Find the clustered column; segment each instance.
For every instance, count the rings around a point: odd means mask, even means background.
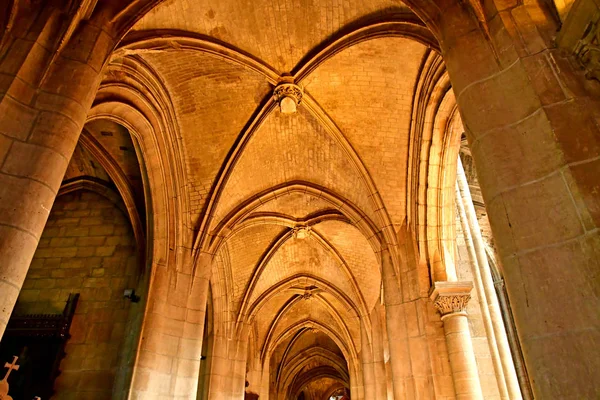
[[[431,298],[436,308],[441,314],[455,389],[457,399],[462,400],[483,399],[482,391],[480,382],[467,318],[466,307],[471,297],[470,294],[473,286],[471,282],[435,282],[431,294]]]
[[[460,156],[458,157],[457,165],[456,202],[469,254],[472,273],[480,301],[483,319],[497,377],[501,387],[501,392],[505,392],[508,398],[516,400],[522,399],[521,393],[505,328],[498,299],[496,293],[483,239],[472,200],[468,183]]]
[[[401,291],[398,285],[398,279],[394,267],[389,249],[383,249],[381,253],[382,275],[384,290],[384,296],[386,311],[386,330],[389,340],[388,340],[391,368],[391,378],[393,389],[393,398],[400,399],[409,398],[415,393],[414,384],[412,380],[410,368],[407,364],[410,359],[405,315],[402,308],[402,302]]]

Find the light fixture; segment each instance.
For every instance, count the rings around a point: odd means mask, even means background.
[[[129,299],[132,303],[136,303],[139,302],[140,298],[140,297],[135,294],[135,290],[133,289],[125,289],[123,294],[124,298],[125,298]]]

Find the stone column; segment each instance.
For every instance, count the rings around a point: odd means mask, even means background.
[[[364,388],[362,378],[357,371],[350,372],[350,396],[352,399],[363,400],[365,399],[364,394]]]
[[[467,304],[471,297],[470,293],[473,286],[471,282],[435,282],[430,297],[437,310],[441,313],[455,389],[457,400],[466,400],[483,399],[483,396],[470,333],[466,311]]]
[[[368,339],[367,330],[364,323],[361,320],[361,355],[360,353],[362,367],[363,379],[364,394],[363,398],[368,399],[373,399],[375,396],[375,380],[374,371],[373,354],[371,344]]]
[[[208,400],[229,400],[231,397],[232,387],[233,383],[231,377],[233,370],[232,362],[229,359],[228,354],[228,339],[221,334],[215,334],[211,360],[209,383]]]
[[[77,142],[101,79],[102,68],[113,47],[115,39],[103,28],[83,21],[76,34],[60,53],[55,50],[61,37],[55,28],[59,26],[60,12],[48,6],[21,37],[11,37],[12,42],[0,63],[3,75],[0,85],[0,261],[0,338],[3,334],[19,293],[67,167]]]
[[[583,73],[567,52],[556,49],[553,39],[557,29],[545,9],[547,2],[487,1],[480,11],[480,22],[470,8],[482,2],[443,0],[436,22],[443,54],[477,170],[482,193],[503,268],[503,273],[534,394],[538,399],[597,398],[600,363],[600,302],[598,276],[600,265],[600,130],[597,122],[600,108],[597,97],[588,88]]]
[[[494,282],[494,283],[507,333],[507,337],[510,345],[510,348],[522,395],[524,400],[532,400],[534,399],[527,371],[525,366],[520,343],[517,333],[508,297],[505,289],[504,280],[500,279]]]
[[[154,264],[153,269],[154,274],[148,296],[148,303],[145,314],[143,328],[130,391],[132,397],[139,399],[160,397],[165,399],[172,398],[192,398],[197,395],[200,369],[211,264],[212,257],[208,254],[202,254],[197,261],[195,269],[191,268],[192,262],[183,262],[184,268]],[[177,263],[172,259],[171,264]]]
[[[384,356],[383,335],[382,329],[384,329],[381,322],[380,313],[382,306],[377,304],[371,315],[373,343],[373,354],[375,385],[375,391],[374,400],[387,400],[387,387]]]
[[[230,382],[232,395],[231,400],[244,399],[245,390],[247,358],[248,354],[247,348],[249,340],[246,334],[246,337],[235,341],[235,354],[233,354],[232,361],[233,368]]]
[[[235,338],[229,338],[221,334],[216,334],[212,354],[212,359],[208,399],[211,400],[238,400],[244,398],[246,377],[247,341],[242,340]]]
[[[410,350],[406,322],[406,316],[402,307],[402,296],[397,277],[389,250],[386,248],[381,251],[382,274],[386,312],[386,322],[391,370],[391,379],[393,387],[393,398],[398,399],[416,398],[416,389],[412,376]]]
[[[270,396],[270,363],[267,359],[262,366],[261,389],[259,400],[269,400]]]
[[[200,379],[199,377],[197,400],[207,400],[210,387],[210,378],[213,355],[212,355],[214,339],[214,327],[211,322],[207,328],[211,330],[205,335],[202,346],[202,354],[203,358],[201,360]]]
[[[459,155],[457,162],[457,201],[460,217],[470,256],[476,256],[471,261],[472,273],[481,305],[484,322],[496,373],[501,389],[505,389],[509,399],[514,400],[522,399],[521,393],[503,321],[498,299],[496,295],[493,279],[480,229],[462,162]]]
[[[268,393],[263,394],[262,387],[263,379],[263,372],[261,360],[260,356],[260,352],[255,352],[248,353],[248,358],[246,362],[248,366],[247,379],[249,385],[246,389],[246,392],[255,393],[253,394],[259,395],[261,399],[268,397]],[[252,348],[251,343],[248,343],[248,347]],[[252,336],[250,340],[254,340]]]

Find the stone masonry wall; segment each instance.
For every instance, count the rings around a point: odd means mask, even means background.
[[[135,287],[137,264],[135,240],[128,220],[119,208],[105,198],[95,193],[84,191],[77,191],[57,198],[50,215],[15,308],[14,314],[47,313],[61,313],[70,293],[80,293],[80,299],[70,332],[72,336],[66,347],[66,355],[61,364],[61,373],[55,382],[55,399],[110,399],[119,359],[131,303],[122,297],[124,289]]]

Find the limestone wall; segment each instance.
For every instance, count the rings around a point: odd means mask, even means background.
[[[80,191],[58,197],[51,212],[16,306],[14,314],[45,313],[61,313],[70,292],[81,294],[70,332],[72,336],[66,347],[66,355],[61,364],[61,373],[55,383],[55,399],[110,399],[124,336],[131,304],[123,295],[123,289],[134,287],[137,268],[135,242],[129,222],[120,209],[104,197],[92,192]]]

